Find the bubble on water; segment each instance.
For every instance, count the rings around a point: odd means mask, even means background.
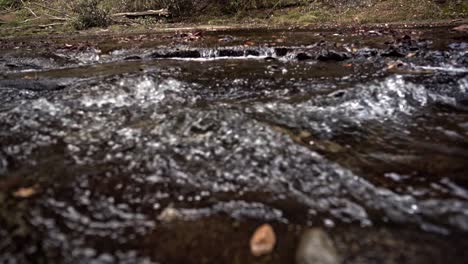
[[[458,85],[445,93],[435,93],[424,86],[406,81],[402,76],[392,76],[381,82],[357,86],[334,92],[326,96],[317,96],[303,102],[291,104],[278,101],[264,104],[256,104],[249,111],[263,114],[265,118],[281,125],[283,123],[295,127],[306,128],[319,134],[332,134],[344,129],[362,127],[368,122],[373,121],[382,122],[395,121],[401,118],[410,116],[424,107],[436,103],[442,103],[456,106],[458,94],[466,87],[466,80],[459,81]]]
[[[179,92],[182,88],[182,83],[176,80],[170,79],[159,82],[147,76],[145,76],[138,79],[125,79],[119,82],[119,86],[115,87],[112,89],[101,89],[95,92],[97,94],[89,95],[85,95],[81,100],[81,102],[84,106],[89,107],[95,106],[100,107],[107,105],[114,107],[126,107],[138,104],[138,107],[142,107],[160,103],[166,98],[168,92]]]

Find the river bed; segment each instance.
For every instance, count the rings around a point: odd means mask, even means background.
[[[338,30],[236,30],[116,35],[3,39],[0,45],[0,263],[292,263],[301,232],[309,227],[322,228],[331,237],[343,263],[466,263],[468,217],[468,36],[445,27],[425,28],[388,28]],[[249,249],[250,234],[262,223],[271,223],[279,240],[272,254],[261,257],[251,256]],[[165,217],[168,208],[176,212],[175,217]]]

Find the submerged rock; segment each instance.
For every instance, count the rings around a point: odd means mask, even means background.
[[[324,230],[319,228],[313,228],[305,231],[302,236],[296,253],[296,264],[336,264],[340,263],[339,257],[337,253],[336,249],[332,241]]]
[[[383,57],[405,57],[406,55],[404,51],[402,51],[402,49],[392,47],[382,52],[381,55]]]
[[[302,52],[300,54],[299,52],[296,56],[296,59],[299,61],[309,60],[312,59],[312,55],[311,57],[309,54]]]
[[[200,58],[201,56],[200,52],[197,50],[173,50],[171,51],[158,51],[151,54],[151,58],[155,58],[153,59],[160,58]]]
[[[317,56],[317,60],[322,61],[343,61],[350,58],[350,56],[345,52],[339,52],[331,50],[324,50]]]

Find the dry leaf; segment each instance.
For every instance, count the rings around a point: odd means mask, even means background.
[[[244,44],[244,46],[251,46],[255,45],[255,42],[251,41],[247,40],[249,41],[245,41]]]
[[[276,237],[273,229],[271,225],[267,224],[265,224],[257,228],[252,237],[250,241],[250,245],[251,253],[255,256],[259,256],[271,253],[273,250],[276,243]]]
[[[14,197],[21,198],[28,198],[36,194],[37,192],[37,190],[35,186],[31,187],[29,187],[19,188],[18,190],[13,193]]]

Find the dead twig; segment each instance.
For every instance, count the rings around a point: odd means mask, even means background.
[[[23,24],[31,21],[34,21],[42,18],[40,17],[34,17],[36,18],[28,19],[25,20],[19,23]]]
[[[55,26],[63,25],[66,23],[50,23],[52,24],[37,25],[37,27],[42,28],[54,27]]]
[[[48,16],[51,20],[60,21],[68,21],[72,18],[66,17],[58,17],[53,15],[47,14],[44,15]]]
[[[130,18],[132,17],[151,16],[163,16],[167,17],[170,16],[170,11],[169,13],[168,9],[161,9],[159,10],[150,10],[139,12],[128,12],[112,14],[112,17],[118,17],[122,16]]]
[[[33,16],[37,18],[38,17],[37,15],[32,9],[27,6],[23,0],[21,0],[21,2],[24,8],[28,10]]]

